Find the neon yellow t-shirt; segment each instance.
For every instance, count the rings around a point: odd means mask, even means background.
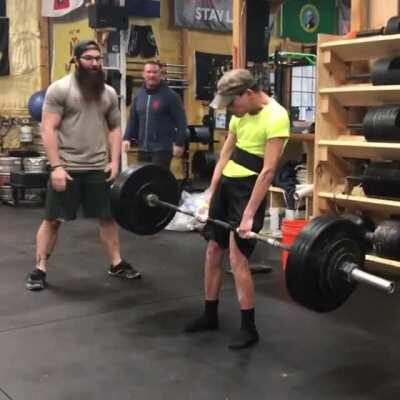
[[[270,99],[269,103],[256,115],[246,114],[240,118],[232,116],[229,126],[229,131],[237,137],[236,146],[250,153],[263,157],[266,143],[270,139],[279,137],[288,139],[290,131],[290,124],[288,114],[285,108],[280,105],[276,100]],[[238,164],[230,159],[223,170],[223,175],[227,177],[244,177],[257,174],[256,173]]]

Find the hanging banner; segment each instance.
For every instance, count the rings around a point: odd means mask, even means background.
[[[9,51],[9,19],[2,17],[0,20],[0,76],[8,75],[10,74]]]
[[[82,6],[85,0],[42,0],[42,17],[61,17]]]
[[[232,0],[175,0],[174,6],[175,24],[176,26],[194,29],[218,31],[221,32],[231,32],[233,19],[232,10]]]
[[[283,2],[282,23],[282,36],[287,37],[294,41],[304,43],[316,43],[318,33],[337,34],[337,11],[336,2],[323,0],[298,0],[296,1]]]

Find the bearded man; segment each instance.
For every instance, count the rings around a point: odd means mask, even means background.
[[[110,262],[109,275],[130,279],[139,278],[141,273],[133,269],[131,265],[121,258],[118,228],[112,217],[110,209],[110,185],[119,172],[121,144],[120,114],[117,95],[114,89],[104,83],[105,79],[102,64],[101,50],[97,42],[91,40],[79,42],[75,47],[73,61],[76,67],[74,72],[51,84],[47,91],[43,106],[42,129],[43,144],[51,167],[51,172],[47,191],[45,216],[37,232],[36,265],[33,271],[27,276],[26,287],[30,290],[43,290],[46,286],[46,278],[47,260],[55,245],[61,222],[75,220],[79,208],[82,207],[83,216],[87,218],[97,218],[100,226],[100,237]]]

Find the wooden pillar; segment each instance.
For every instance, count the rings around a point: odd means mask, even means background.
[[[351,13],[351,31],[357,31],[369,28],[380,28],[386,25],[387,20],[393,16],[399,15],[400,7],[399,0],[385,0],[384,7],[382,0],[352,0]]]
[[[195,75],[194,46],[192,42],[192,34],[188,29],[184,28],[182,31],[182,59],[185,60],[187,69],[186,74],[187,77],[194,77]],[[196,121],[196,111],[195,90],[194,92],[195,85],[191,84],[184,92],[184,105],[188,122],[192,124]]]
[[[365,30],[369,25],[368,17],[369,13],[369,0],[352,0],[351,5],[351,31],[356,31]]]
[[[49,86],[50,80],[50,70],[49,47],[49,18],[41,16],[41,0],[37,0],[38,8],[38,19],[40,38],[40,81],[41,89],[45,89]]]
[[[232,48],[233,68],[246,68],[246,0],[233,0],[233,17]]]

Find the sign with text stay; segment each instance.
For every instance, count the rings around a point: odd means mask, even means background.
[[[209,30],[223,32],[232,32],[232,21],[233,17],[232,12],[232,0],[175,0],[174,4],[175,24],[177,26],[192,29]]]

